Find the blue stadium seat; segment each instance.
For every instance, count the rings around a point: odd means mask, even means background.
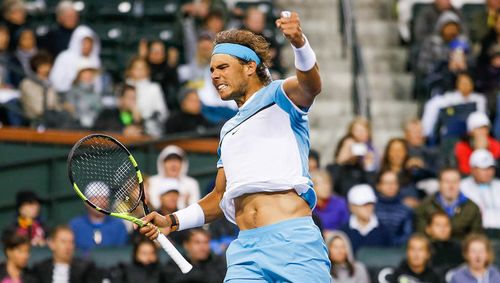
[[[473,3],[467,3],[462,6],[461,11],[466,26],[468,30],[469,37],[472,42],[477,43],[481,41],[483,37],[487,34],[488,30],[487,25],[487,10],[485,4]]]

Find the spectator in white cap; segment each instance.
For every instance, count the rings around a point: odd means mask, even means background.
[[[174,179],[169,179],[164,181],[158,191],[160,205],[158,211],[163,215],[167,215],[172,213],[178,210],[177,205],[179,197],[179,182]]]
[[[460,173],[465,175],[469,175],[471,171],[470,163],[469,161],[473,151],[479,149],[485,149],[492,153],[494,159],[496,160],[500,158],[500,142],[494,139],[490,134],[490,122],[486,114],[482,112],[474,112],[469,115],[467,119],[467,128],[468,134],[466,138],[455,145],[455,155]]]
[[[128,240],[128,234],[125,225],[122,220],[108,216],[90,207],[86,206],[87,214],[79,216],[72,219],[69,224],[75,236],[75,245],[78,250],[82,252],[87,252],[92,249],[99,247],[112,246],[122,246],[126,244]],[[110,189],[107,183],[101,182],[90,182],[85,188],[84,195],[93,203],[104,209],[109,210],[109,206],[114,204],[109,202],[109,197]]]
[[[483,227],[499,229],[500,227],[500,180],[495,177],[495,160],[490,152],[484,149],[477,149],[470,157],[471,176],[461,181],[460,188],[463,194],[466,196],[479,206],[482,216]]]
[[[352,187],[348,193],[348,199],[351,215],[348,224],[344,225],[341,230],[344,231],[351,241],[353,245],[354,254],[359,248],[366,246],[387,246],[391,245],[391,238],[389,233],[385,227],[380,223],[374,212],[375,204],[377,200],[372,187],[366,184],[360,184]]]

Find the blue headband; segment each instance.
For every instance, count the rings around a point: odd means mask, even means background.
[[[219,54],[226,54],[231,55],[246,61],[254,61],[258,66],[261,62],[261,60],[253,50],[245,46],[239,44],[227,43],[220,43],[222,44],[217,44],[214,48],[212,55]]]

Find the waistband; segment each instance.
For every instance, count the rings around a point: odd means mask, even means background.
[[[304,217],[300,217],[282,221],[272,224],[256,228],[245,230],[241,230],[238,235],[238,238],[252,238],[260,235],[279,231],[284,229],[302,226],[306,226],[315,225],[314,221],[313,221],[311,216],[306,216]]]

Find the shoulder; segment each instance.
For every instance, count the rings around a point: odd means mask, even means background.
[[[78,216],[70,220],[69,224],[71,228],[76,229],[74,228],[81,227],[83,225],[87,226],[86,223],[87,225],[86,217],[84,216]]]
[[[38,271],[45,271],[48,269],[53,265],[51,257],[47,259],[43,260],[34,264],[33,267],[33,271],[37,272]]]

